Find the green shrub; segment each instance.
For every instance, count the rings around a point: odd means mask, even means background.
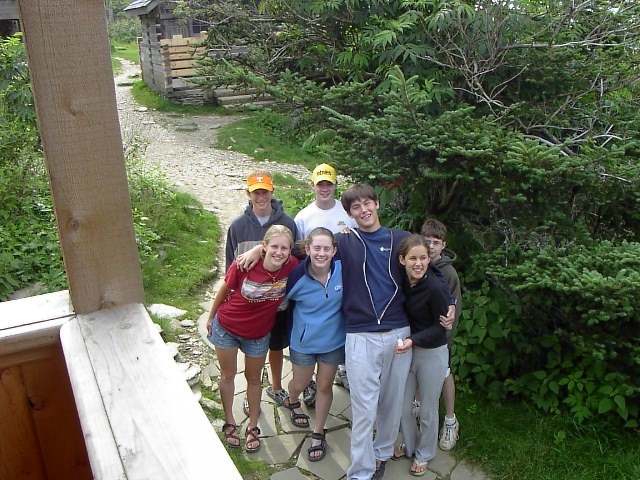
[[[513,393],[528,399],[545,411],[558,413],[567,410],[579,422],[597,415],[615,415],[626,427],[637,427],[640,416],[640,346],[637,341],[640,322],[636,312],[640,311],[640,243],[600,241],[582,245],[568,245],[561,248],[546,247],[539,250],[523,250],[516,253],[501,249],[492,254],[481,256],[474,264],[475,275],[470,272],[465,280],[472,288],[465,294],[463,315],[456,338],[453,366],[458,375],[484,389],[495,399]]]
[[[0,300],[5,300],[15,290],[37,283],[45,285],[48,291],[66,289],[66,279],[59,244],[55,220],[52,209],[52,201],[41,156],[36,153],[29,155],[22,153],[13,157],[13,162],[0,162],[0,196],[2,203],[0,210]]]
[[[140,20],[137,18],[122,18],[108,24],[108,34],[110,41],[125,44],[130,43],[134,43],[137,41],[137,37],[141,36],[141,25]]]

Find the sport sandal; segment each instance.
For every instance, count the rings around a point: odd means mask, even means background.
[[[321,460],[325,457],[326,451],[326,442],[325,433],[319,433],[313,432],[311,436],[312,440],[312,445],[308,449],[308,460],[312,462],[316,462]],[[313,440],[319,440],[321,444],[313,446]],[[316,452],[320,452],[320,455],[311,455]]]
[[[252,428],[247,428],[245,433],[246,437],[245,442],[245,449],[247,453],[252,453],[256,452],[260,449],[261,445],[261,441],[259,437],[261,430],[257,427]],[[249,447],[249,443],[254,443],[257,442],[257,446],[253,447]]]
[[[291,404],[290,397],[287,396],[283,401],[282,405],[290,411],[290,415],[291,421],[293,425],[299,428],[309,428],[309,416],[303,413],[296,413],[295,409],[301,409],[301,404],[299,401]]]
[[[237,425],[230,423],[225,423],[222,428],[222,431],[224,435],[226,445],[230,448],[238,448],[240,445],[240,439],[237,433]]]
[[[281,389],[274,391],[272,387],[270,385],[266,390],[267,395],[271,398],[279,405],[283,405],[284,399],[288,397],[288,393],[283,389]]]

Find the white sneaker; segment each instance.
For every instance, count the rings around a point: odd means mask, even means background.
[[[412,415],[417,418],[420,416],[421,402],[417,400],[414,400],[412,404]]]
[[[453,449],[455,446],[459,437],[459,423],[456,418],[456,422],[452,425],[448,425],[444,424],[440,432],[439,439],[439,446],[441,450],[446,451]]]
[[[343,366],[339,366],[335,376],[335,383],[342,386],[348,390],[349,390],[349,383],[347,375],[346,368]]]

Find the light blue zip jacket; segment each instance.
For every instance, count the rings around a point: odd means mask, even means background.
[[[309,257],[292,271],[288,278],[286,300],[290,301],[292,322],[290,338],[290,348],[300,353],[309,354],[327,353],[344,346],[346,338],[345,322],[342,310],[343,287],[341,262],[332,260],[330,275],[326,286],[312,277],[308,272]]]

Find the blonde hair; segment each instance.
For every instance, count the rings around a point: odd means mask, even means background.
[[[292,249],[294,245],[293,235],[290,229],[283,225],[271,225],[265,233],[263,239],[263,243],[266,247],[272,239],[278,236],[285,235],[288,239]]]

